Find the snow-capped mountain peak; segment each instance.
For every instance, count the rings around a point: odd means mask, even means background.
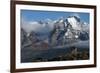
[[[77,30],[81,30],[80,19],[74,16],[69,17],[67,18],[68,22],[72,27],[73,29]]]
[[[23,36],[22,35],[22,40],[24,36],[25,39],[26,37],[28,42],[29,40],[33,42],[41,42],[39,41],[45,42],[51,44],[53,44],[57,42],[61,42],[62,41],[63,43],[67,43],[66,42],[67,41],[71,39],[73,39],[77,40],[76,39],[84,41],[84,40],[88,40],[89,38],[89,24],[86,24],[88,23],[82,21],[79,17],[75,16],[70,16],[65,18],[63,17],[62,17],[56,20],[52,20],[48,19],[42,21],[38,21],[32,22],[29,24],[24,25],[24,30],[27,30],[31,32],[29,32]],[[22,32],[23,34],[25,33],[23,32]],[[74,40],[70,41],[73,42],[73,41]],[[51,41],[53,42],[48,42]],[[64,40],[65,42],[63,42]]]

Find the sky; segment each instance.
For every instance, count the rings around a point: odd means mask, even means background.
[[[51,31],[53,29],[54,25],[53,21],[60,19],[61,17],[66,18],[70,16],[74,16],[72,15],[78,16],[81,20],[83,22],[87,22],[85,23],[89,24],[89,19],[90,21],[89,17],[89,13],[84,13],[72,12],[68,12],[54,11],[41,11],[37,10],[39,11],[35,10],[21,10],[21,26],[26,32],[30,33],[32,31],[43,33],[47,33]],[[50,21],[49,20],[49,24],[44,25],[46,24],[44,22],[41,26],[40,22],[39,24],[38,21],[45,21],[49,19]]]
[[[21,19],[28,22],[29,20],[29,22],[34,21],[38,21],[42,20],[42,21],[47,19],[56,20],[62,17],[65,17],[63,18],[70,16],[70,15],[74,15],[74,14],[79,16],[81,20],[89,24],[89,19],[90,21],[89,17],[89,13],[84,13],[80,12],[82,13],[76,12],[64,12],[58,11],[60,12],[56,11],[46,11],[32,10],[21,10]]]

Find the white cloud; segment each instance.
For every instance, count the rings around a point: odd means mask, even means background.
[[[44,24],[46,23],[40,24],[39,22],[33,21],[22,21],[21,26],[26,32],[32,32],[30,31],[40,32],[44,32],[44,33],[49,31],[52,30],[53,26],[53,23],[48,22],[50,23],[48,24]]]

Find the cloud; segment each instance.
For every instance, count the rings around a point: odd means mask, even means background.
[[[42,24],[36,21],[22,21],[21,25],[21,29],[22,27],[27,33],[28,31],[28,33],[32,31],[45,33],[51,31],[53,28],[53,23],[51,23],[49,22],[48,24],[44,23]]]
[[[89,40],[85,40],[87,41],[80,41],[76,43],[70,44],[78,48],[82,47],[83,48],[89,48]]]
[[[27,32],[31,32],[32,30],[39,29],[37,27],[39,26],[38,23],[34,22],[25,22],[23,23],[22,24],[22,28]]]
[[[66,46],[67,48],[72,47],[74,47],[82,49],[88,49],[89,47],[89,40],[83,41],[79,40],[76,42],[74,41],[71,43],[66,44]],[[65,47],[65,46],[64,45],[64,47]]]

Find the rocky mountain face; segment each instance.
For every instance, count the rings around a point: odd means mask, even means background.
[[[28,39],[27,34],[23,28],[21,28],[21,45],[25,45],[23,44],[27,43]]]
[[[89,40],[89,24],[85,23],[87,22],[82,22],[81,19],[75,16],[68,16],[70,17],[62,18],[61,18],[55,21],[47,20],[47,22],[43,22],[43,21],[38,22],[39,24],[43,26],[43,28],[46,28],[44,32],[44,29],[42,33],[42,31],[40,32],[31,31],[30,33],[26,33],[24,29],[22,27],[21,30],[21,42],[22,46],[26,44],[28,44],[25,46],[30,45],[33,47],[41,48],[41,47],[46,48],[44,47],[48,48],[50,46],[55,46],[59,45],[57,46],[61,45],[59,46],[63,45],[70,44],[74,42],[80,41],[84,41]],[[40,47],[39,47],[37,46],[42,46]]]
[[[52,41],[50,42],[54,44],[52,45],[65,45],[66,44],[75,42],[80,41],[84,41],[89,40],[89,29],[86,29],[90,26],[87,24],[85,24],[80,20],[81,19],[75,16],[71,16],[65,19],[61,19],[57,22],[55,23],[54,30],[52,32],[51,39]]]

